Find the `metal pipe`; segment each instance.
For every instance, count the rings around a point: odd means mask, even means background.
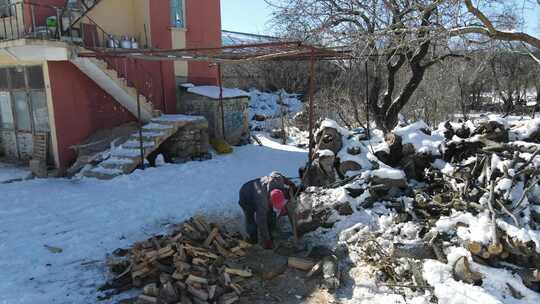
[[[57,8],[56,11],[57,22],[56,26],[57,28],[58,40],[62,40],[62,30],[60,26],[61,16],[60,9]]]
[[[144,153],[143,132],[143,128],[141,116],[140,94],[138,89],[136,85],[135,87],[137,103],[137,114],[139,130],[139,143],[141,162],[141,167],[140,165],[141,170],[144,170],[144,159],[145,161]]]
[[[19,25],[18,9],[17,6],[18,8],[17,2],[15,5],[14,3],[15,13],[15,18],[17,33],[17,37],[20,38],[21,38],[20,26]],[[24,18],[24,12],[22,12],[23,16]],[[21,5],[22,7],[22,2]]]
[[[224,141],[225,139],[226,141],[225,121],[224,109],[223,96],[222,74],[221,64],[217,63],[218,75],[218,80],[220,93],[219,94],[219,99],[221,111],[222,133]]]
[[[166,99],[165,96],[164,79],[163,64],[164,63],[160,61],[159,63],[160,65],[160,72],[161,80],[162,80],[160,85],[161,87],[162,101],[163,105],[164,113],[167,113]]]
[[[36,26],[35,11],[35,7],[34,5],[30,5],[31,11],[32,27],[32,32],[35,37],[36,34]]]
[[[313,158],[314,138],[313,130],[314,126],[314,88],[315,60],[313,55],[310,60],[310,64],[309,87],[309,142],[309,156],[308,165],[311,166]],[[312,50],[312,54],[315,52]]]
[[[8,38],[7,37],[8,35],[7,33],[6,18],[2,18],[4,31],[4,37]]]

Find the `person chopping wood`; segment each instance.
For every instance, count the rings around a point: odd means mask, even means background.
[[[258,243],[260,233],[261,239],[261,243],[265,249],[273,249],[273,242],[271,233],[276,225],[278,217],[288,215],[288,210],[287,205],[290,198],[289,191],[293,193],[296,191],[296,185],[291,181],[278,172],[273,172],[268,176],[249,181],[242,186],[239,192],[239,203],[245,215],[245,227],[251,243]]]

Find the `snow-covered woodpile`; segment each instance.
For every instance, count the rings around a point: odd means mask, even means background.
[[[180,225],[179,229],[168,235],[153,237],[149,239],[135,244],[129,250],[119,250],[114,253],[118,256],[108,262],[109,266],[115,277],[100,289],[105,290],[111,290],[110,295],[138,287],[144,291],[137,299],[135,303],[141,304],[162,303],[215,303],[229,304],[237,302],[242,292],[242,288],[239,283],[244,279],[252,276],[251,270],[236,267],[232,261],[236,258],[244,256],[249,244],[229,234],[218,226],[208,224],[203,218],[194,218]]]
[[[305,179],[310,187],[300,197],[298,227],[303,234],[315,230],[313,240],[323,242],[336,241],[335,245],[357,266],[362,265],[362,271],[371,270],[376,286],[385,286],[409,299],[419,297],[428,302],[437,299],[439,303],[460,303],[471,297],[482,303],[501,303],[501,299],[512,299],[512,303],[536,303],[540,298],[540,120],[492,117],[488,117],[474,122],[445,122],[433,131],[423,122],[397,127],[394,132],[385,136],[374,129],[370,141],[364,132],[351,132],[328,120],[322,122],[318,132],[313,166],[306,169]]]

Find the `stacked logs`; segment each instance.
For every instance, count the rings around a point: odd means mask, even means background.
[[[242,293],[242,282],[253,275],[251,270],[235,267],[233,260],[246,255],[246,251],[251,245],[227,233],[218,226],[208,224],[203,218],[194,218],[180,225],[179,229],[169,235],[153,237],[147,240],[134,244],[129,250],[120,250],[114,253],[125,256],[121,259],[110,261],[109,266],[115,277],[100,290],[113,290],[112,295],[133,288],[142,288],[143,292],[134,302],[140,304],[165,303],[210,303],[231,304],[237,302]]]

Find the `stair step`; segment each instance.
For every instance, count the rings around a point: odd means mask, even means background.
[[[111,152],[111,156],[117,158],[140,158],[140,150],[138,149],[131,149],[123,148],[119,147],[121,148],[117,148]],[[146,148],[145,151],[146,153]]]
[[[134,140],[130,140],[128,141],[122,145],[123,148],[130,149],[140,149],[140,141]],[[151,141],[143,141],[143,148],[146,149],[154,147],[156,145],[155,142]]]
[[[125,173],[121,170],[117,169],[109,169],[98,166],[98,167],[92,169],[85,172],[83,176],[90,177],[105,180],[109,180],[124,174]]]
[[[143,127],[143,131],[146,132],[158,132],[168,130],[172,130],[174,127],[175,126],[152,122],[144,126]]]

